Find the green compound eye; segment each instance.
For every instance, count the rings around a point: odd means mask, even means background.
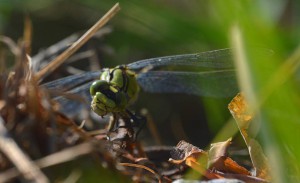
[[[98,80],[94,82],[93,82],[91,86],[90,87],[90,93],[92,96],[96,95],[97,92],[101,92],[101,91],[109,89],[109,83],[106,81],[102,80]]]

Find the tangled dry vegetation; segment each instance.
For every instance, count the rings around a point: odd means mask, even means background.
[[[23,41],[16,44],[7,37],[2,37],[1,40],[4,44],[1,55],[0,110],[0,170],[0,182],[16,182],[20,181],[29,182],[51,182],[58,181],[61,177],[51,173],[51,167],[82,157],[88,157],[92,159],[92,163],[126,176],[122,181],[131,180],[138,182],[162,182],[183,181],[183,177],[192,172],[197,175],[199,180],[210,180],[221,179],[225,182],[270,182],[270,176],[267,161],[258,143],[248,133],[248,127],[252,120],[252,115],[247,112],[247,105],[241,94],[235,97],[228,107],[236,120],[237,124],[249,150],[251,165],[247,170],[244,165],[233,160],[228,153],[228,149],[231,143],[231,139],[212,144],[209,150],[205,151],[184,141],[179,142],[176,147],[163,146],[157,147],[142,147],[134,137],[135,130],[129,127],[117,129],[108,141],[105,130],[94,133],[87,131],[72,119],[59,111],[59,104],[55,101],[52,91],[40,85],[40,79],[45,74],[40,72],[34,72],[32,68],[33,63],[30,57],[30,47],[28,43],[28,38],[25,34]],[[10,58],[14,58],[14,65],[5,65]],[[48,67],[46,72],[51,74],[53,67]],[[99,178],[93,181],[101,180],[101,170],[99,170]],[[80,173],[77,178],[71,179],[75,181],[79,179]],[[131,119],[119,119],[125,121]],[[55,95],[61,94],[56,91]],[[114,180],[115,176],[110,178]]]

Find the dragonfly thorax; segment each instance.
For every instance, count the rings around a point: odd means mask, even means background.
[[[135,73],[131,71],[125,66],[118,66],[112,69],[103,69],[103,73],[100,76],[100,80],[95,81],[90,88],[90,92],[92,99],[91,107],[94,112],[101,116],[105,115],[108,113],[116,113],[125,111],[126,107],[133,102],[137,97],[139,91],[139,87],[136,80]]]

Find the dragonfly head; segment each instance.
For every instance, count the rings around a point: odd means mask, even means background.
[[[113,112],[111,113],[117,112],[124,111],[127,103],[127,98],[124,92],[121,91],[106,81],[104,80],[96,80],[90,87],[90,93],[92,97],[92,101],[91,106],[92,110],[100,116],[103,116],[107,114]]]

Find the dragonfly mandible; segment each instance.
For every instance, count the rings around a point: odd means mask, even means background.
[[[134,74],[134,81],[130,78],[130,82],[137,82],[138,88],[131,85],[134,94],[129,95],[129,99],[115,110],[108,110],[103,112],[95,111],[100,115],[105,115],[110,112],[119,112],[126,109],[138,94],[139,88],[145,92],[160,93],[183,93],[200,96],[217,97],[227,97],[234,96],[238,91],[237,82],[235,78],[234,66],[232,59],[232,49],[217,50],[199,53],[168,56],[142,60],[134,62],[122,67],[126,68],[125,75],[127,71]],[[77,114],[84,108],[89,108],[92,101],[92,108],[95,108],[95,101],[96,93],[92,86],[91,91],[92,97],[90,93],[90,88],[94,80],[106,81],[104,85],[111,84],[111,80],[115,79],[116,81],[124,82],[124,75],[114,76],[109,72],[113,69],[103,69],[99,71],[90,71],[83,74],[69,76],[42,85],[49,89],[53,89],[74,94],[78,94],[87,101],[86,105],[78,101],[65,98],[61,96],[54,98],[61,104],[61,112],[71,117]],[[196,71],[166,70],[168,66],[178,66],[178,68],[184,67],[197,68]],[[115,94],[113,97],[107,91],[112,89],[106,89],[104,92],[106,98],[102,98],[104,102],[110,99],[112,103],[117,103]],[[124,89],[121,91],[126,94],[129,91]],[[95,84],[94,88],[100,87]],[[104,75],[109,78],[105,79]],[[110,74],[112,76],[106,76]]]

